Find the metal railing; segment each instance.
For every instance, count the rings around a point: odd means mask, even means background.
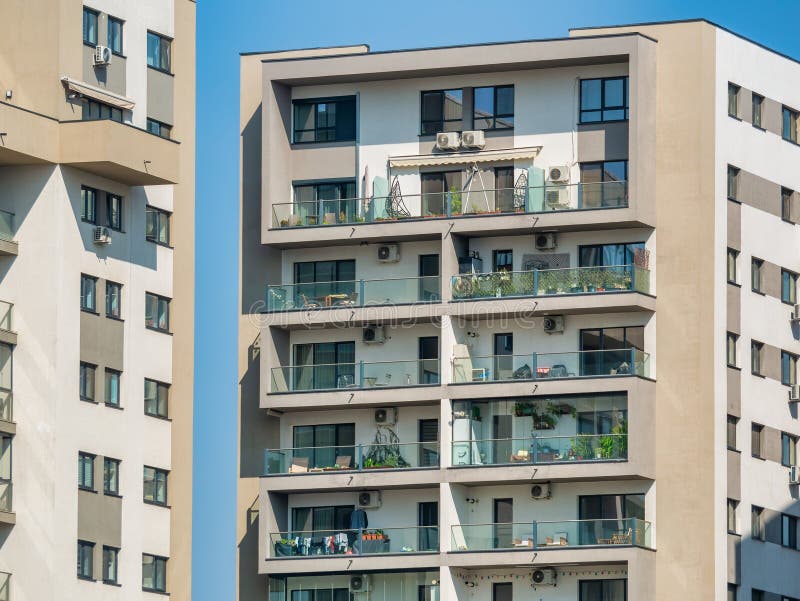
[[[624,376],[649,377],[649,353],[633,348],[628,349],[564,352],[560,353],[535,353],[524,355],[496,355],[453,358],[452,383],[507,382],[505,381],[557,379],[585,377]]]
[[[416,359],[412,360],[326,364],[276,367],[271,369],[271,392],[277,393],[342,389],[357,389],[391,387],[405,387],[440,384],[440,365],[438,359]]]
[[[620,265],[603,267],[587,267],[521,271],[516,272],[504,271],[481,274],[463,274],[452,277],[453,300],[466,300],[487,298],[543,296],[547,295],[588,294],[628,291],[650,293],[650,274],[648,270],[631,265]]]
[[[405,194],[398,196],[382,196],[367,198],[351,198],[273,203],[273,228],[334,225],[399,221],[404,219],[447,218],[474,215],[483,215],[585,210],[605,208],[623,208],[628,206],[628,185],[626,181],[611,181],[571,184],[552,184],[517,188],[477,189],[431,193]]]
[[[321,531],[294,531],[269,533],[269,558],[295,558],[316,556],[323,557],[350,555],[376,555],[392,553],[439,553],[439,530],[437,526],[413,526],[375,529],[352,529]]]
[[[398,469],[431,468],[439,466],[439,442],[414,442],[413,443],[363,444],[348,446],[329,446],[298,448],[274,449],[265,450],[265,475],[319,473],[328,473],[342,471],[362,471],[382,469]]]
[[[537,521],[518,523],[499,523],[452,526],[451,541],[453,551],[490,551],[494,550],[563,548],[588,546],[595,547],[633,546],[647,548],[651,548],[651,522],[635,518],[626,519],[608,519],[553,521]]]
[[[519,438],[465,440],[452,442],[452,466],[476,466],[518,464],[544,464],[584,462],[604,462],[619,461],[627,459],[628,434],[575,434],[573,435],[543,436],[535,435],[531,437]]]
[[[3,210],[0,210],[0,240],[13,241],[15,233],[15,214],[11,212]]]
[[[8,331],[13,331],[13,304],[9,302],[0,300],[0,329]]]
[[[267,312],[273,312],[330,308],[340,308],[432,302],[439,302],[441,298],[441,278],[437,276],[418,277],[305,283],[267,286]]]

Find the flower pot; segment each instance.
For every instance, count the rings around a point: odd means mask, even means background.
[[[296,547],[293,545],[286,543],[277,542],[274,544],[275,552],[276,557],[286,557],[295,555]]]

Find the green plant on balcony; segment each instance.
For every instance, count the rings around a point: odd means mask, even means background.
[[[554,270],[544,270],[539,272],[538,281],[539,289],[544,290],[546,294],[556,294],[559,290],[559,278],[557,272]]]
[[[571,440],[570,456],[577,460],[584,460],[592,458],[595,456],[593,441],[593,435],[583,434],[579,434]]]
[[[598,444],[601,458],[607,459],[618,458],[623,458],[627,456],[627,421],[623,420],[613,427],[610,434],[600,437]]]
[[[452,186],[448,191],[448,195],[450,210],[450,215],[460,215],[462,210],[462,194],[458,187]]]
[[[513,407],[514,415],[518,417],[527,416],[533,415],[534,411],[533,407],[533,403],[529,402],[516,402]]]

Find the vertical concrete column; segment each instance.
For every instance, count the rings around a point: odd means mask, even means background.
[[[454,330],[451,317],[446,315],[441,316],[440,335],[440,361],[441,383],[445,386],[452,382],[452,362],[454,345],[456,343]]]
[[[271,392],[272,368],[291,365],[289,336],[289,332],[280,328],[266,326],[261,328],[260,345],[261,369],[261,385],[260,398]],[[287,385],[290,376],[284,372],[284,380]]]
[[[448,469],[452,463],[452,402],[448,399],[442,399],[440,407],[440,469]]]
[[[452,290],[451,283],[453,275],[458,275],[458,257],[468,256],[469,248],[469,238],[461,235],[449,233],[450,222],[448,222],[448,231],[444,234],[442,239],[441,260],[442,296],[443,301],[448,303],[452,298]]]

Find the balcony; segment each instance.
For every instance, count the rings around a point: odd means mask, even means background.
[[[271,394],[284,393],[341,390],[358,390],[439,385],[440,366],[438,359],[415,359],[411,360],[326,364],[276,367],[271,369]]]
[[[16,256],[18,253],[18,245],[14,238],[16,232],[15,225],[15,214],[4,210],[0,210],[0,256]]]
[[[452,297],[454,301],[462,301],[498,298],[531,297],[586,294],[603,294],[629,292],[651,293],[649,270],[630,265],[622,265],[607,267],[586,267],[515,272],[505,271],[482,274],[473,274],[452,276]]]
[[[580,351],[556,353],[534,353],[526,355],[497,355],[453,358],[452,384],[553,380],[560,379],[637,376],[648,378],[650,371],[650,358],[648,353],[634,348],[628,349]]]
[[[399,194],[369,198],[327,199],[273,204],[272,229],[284,228],[394,222],[412,219],[447,219],[465,217],[518,214],[534,214],[620,208],[628,208],[628,185],[626,181],[569,184],[553,184],[497,189],[479,189],[420,194]]]
[[[14,345],[17,343],[17,335],[14,329],[13,316],[13,304],[6,301],[0,300],[0,343],[4,343]]]
[[[439,529],[435,526],[413,526],[376,529],[363,529],[353,530],[274,532],[269,534],[268,559],[286,559],[343,557],[400,554],[434,554],[439,552]]]
[[[11,601],[10,586],[11,588],[11,574],[4,572],[0,572],[0,601]]]
[[[13,510],[13,484],[10,478],[0,477],[0,524],[13,525],[17,521]]]
[[[441,278],[437,276],[420,277],[307,283],[267,286],[267,312],[277,312],[299,310],[313,310],[337,308],[350,308],[374,306],[441,302]]]
[[[476,552],[506,550],[525,550],[564,549],[580,547],[614,547],[625,546],[651,549],[651,523],[636,518],[622,519],[572,520],[564,521],[536,521],[520,523],[500,523],[452,526],[451,550],[457,552]]]

